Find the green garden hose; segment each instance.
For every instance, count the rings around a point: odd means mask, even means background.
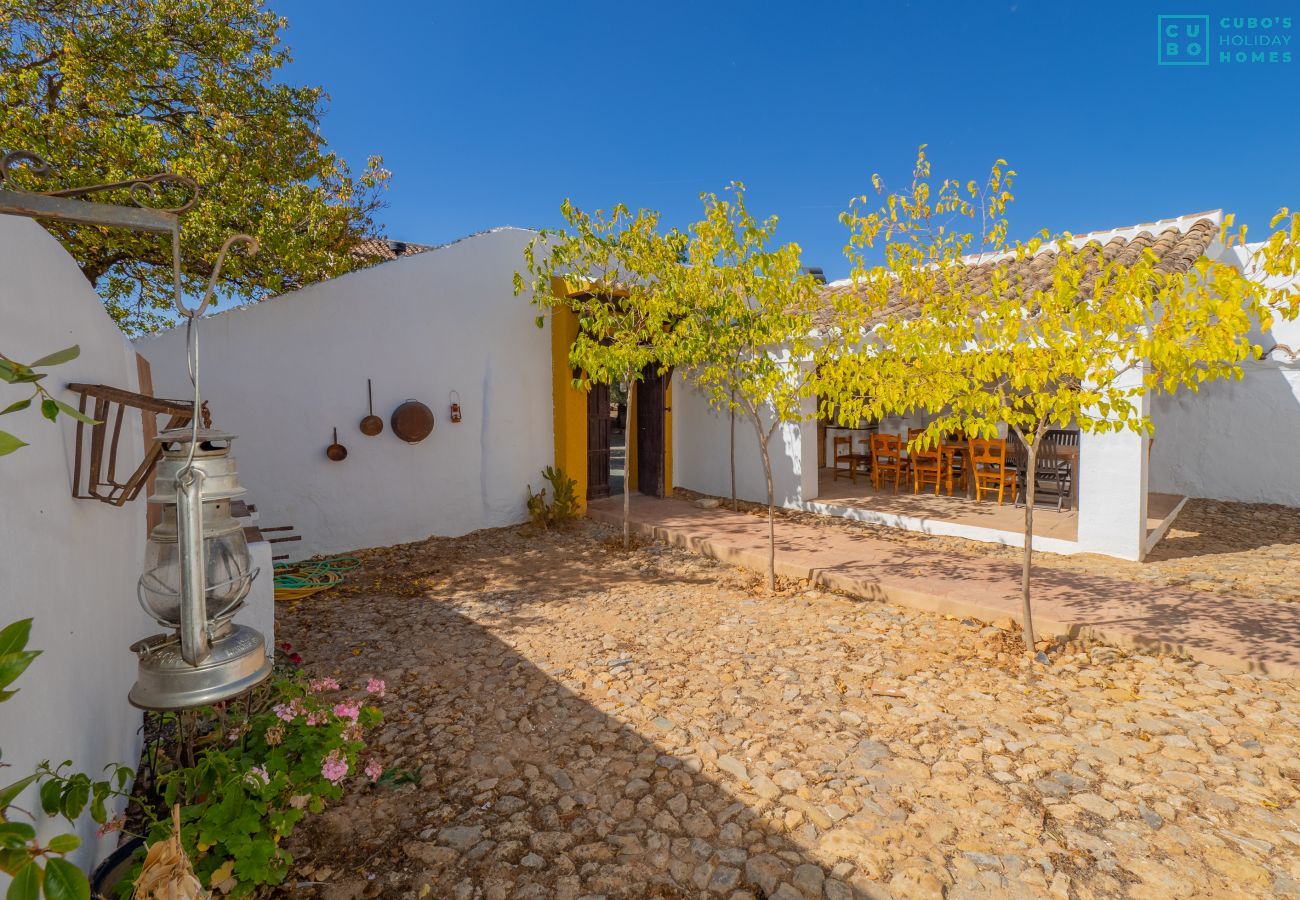
[[[295,563],[277,562],[274,567],[274,596],[277,601],[300,600],[344,582],[344,573],[360,565],[359,558],[343,556],[316,560],[311,560]]]

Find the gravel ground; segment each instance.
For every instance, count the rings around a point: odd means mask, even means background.
[[[343,589],[279,608],[279,636],[302,650],[312,671],[355,681],[371,675],[387,679],[386,722],[376,737],[382,762],[410,778],[396,787],[356,785],[344,802],[305,824],[290,846],[300,862],[285,891],[307,897],[768,897],[1218,897],[1300,895],[1300,684],[1098,647],[1057,647],[1052,666],[1032,674],[1023,669],[1016,635],[988,626],[832,595],[794,584],[768,597],[751,574],[658,545],[622,552],[611,532],[586,521],[560,534],[506,528],[363,553],[364,563]]]
[[[1035,565],[1073,570],[1091,571],[1145,583],[1176,586],[1255,599],[1300,603],[1300,508],[1271,504],[1255,504],[1191,499],[1179,514],[1170,530],[1144,562],[1138,563],[1092,554],[1061,555],[1041,552],[1035,555]],[[957,538],[929,535],[797,511],[777,509],[778,517],[824,528],[838,528],[868,534],[874,538],[1019,561],[1021,549]],[[766,506],[741,501],[740,511],[765,516]],[[704,495],[675,487],[673,496],[691,501]]]

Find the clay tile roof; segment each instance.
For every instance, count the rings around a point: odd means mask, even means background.
[[[1218,237],[1221,211],[1213,211],[1155,223],[1073,236],[1075,247],[1098,247],[1104,259],[1130,265],[1147,249],[1156,254],[1158,271],[1174,273],[1187,272]],[[969,268],[968,279],[975,288],[987,283],[995,270],[1002,270],[1013,283],[1022,284],[1027,292],[1050,288],[1051,272],[1057,253],[1051,246],[1042,249],[1032,257],[1018,261],[1005,256],[973,264]],[[817,325],[830,324],[835,296],[855,290],[852,279],[845,279],[828,284],[822,291]],[[880,320],[900,312],[910,302],[891,294],[884,310],[876,317]],[[1086,276],[1081,285],[1081,292],[1089,286],[1089,280]]]
[[[377,262],[387,261],[433,249],[432,246],[375,237],[363,239],[355,244],[351,251],[351,255],[362,260]]]

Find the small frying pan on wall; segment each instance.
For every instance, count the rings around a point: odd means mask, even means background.
[[[348,452],[346,448],[337,441],[337,426],[333,430],[333,443],[328,446],[325,452],[328,459],[336,462],[346,459]]]
[[[383,429],[383,420],[373,413],[373,396],[372,392],[371,379],[367,379],[368,406],[369,414],[362,419],[359,426],[361,433],[366,436],[375,436],[381,433]]]

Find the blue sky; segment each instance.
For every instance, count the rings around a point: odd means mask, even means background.
[[[936,175],[979,178],[999,155],[1019,172],[1012,222],[1016,237],[1044,228],[1082,232],[1223,207],[1261,234],[1277,206],[1300,207],[1300,4],[1099,2],[755,3],[391,2],[361,5],[330,0],[270,0],[291,25],[285,35],[295,57],[288,79],[325,85],[332,96],[323,131],[331,145],[356,165],[380,152],[394,175],[383,220],[390,237],[433,244],[497,225],[554,226],[564,197],[591,209],[619,202],[661,210],[670,224],[685,225],[699,214],[699,193],[744,180],[754,212],[781,216],[780,237],[801,243],[805,261],[836,277],[848,274],[838,214],[878,170],[895,187],[904,187],[918,144],[928,143]],[[1210,45],[1229,35],[1285,40],[1292,62],[1157,66],[1157,20],[1159,13],[1208,15]],[[1263,17],[1295,15],[1288,25],[1223,28],[1222,16]]]

